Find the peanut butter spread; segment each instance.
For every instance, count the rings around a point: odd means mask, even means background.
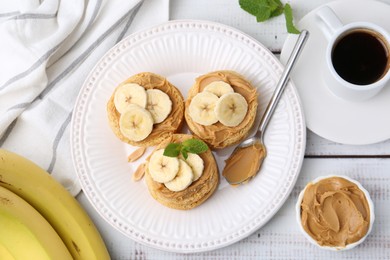
[[[304,229],[319,245],[323,246],[340,247],[344,247],[349,244],[356,242],[366,235],[368,230],[370,221],[370,214],[368,202],[363,191],[355,184],[341,177],[330,177],[308,185],[305,191],[301,205],[301,222]]]
[[[173,98],[177,95],[176,91],[165,78],[156,76],[150,73],[141,73],[133,76],[131,80],[132,83],[136,83],[142,86],[146,89],[158,89],[164,92],[171,98],[172,104],[172,110],[170,115],[161,123],[154,125],[154,129],[147,139],[154,139],[159,136],[163,133],[172,133],[177,129],[177,125],[181,120],[182,107],[182,100]]]
[[[197,78],[195,83],[190,90],[186,103],[186,107],[188,107],[193,97],[198,93],[202,92],[206,86],[215,81],[223,81],[231,85],[234,91],[242,95],[248,103],[248,110],[247,114],[241,123],[234,127],[228,127],[219,122],[212,125],[206,126],[192,122],[190,126],[191,130],[192,131],[203,140],[214,148],[221,148],[225,147],[227,142],[233,139],[236,144],[241,138],[239,140],[235,140],[234,135],[241,134],[241,137],[245,137],[247,133],[253,124],[256,115],[257,105],[258,105],[256,89],[240,75],[231,71],[216,71],[201,76]],[[191,119],[185,111],[187,122]]]
[[[184,105],[183,97],[178,89],[171,84],[167,79],[156,74],[144,72],[132,76],[122,83],[117,87],[129,83],[135,83],[147,89],[159,89],[168,95],[172,102],[172,111],[164,121],[153,126],[153,130],[149,136],[142,141],[136,142],[127,139],[119,130],[119,120],[120,114],[116,109],[113,101],[114,99],[114,93],[110,99],[107,108],[110,125],[116,135],[123,141],[133,145],[142,146],[152,146],[157,144],[177,131],[181,126],[183,121]]]
[[[238,184],[248,180],[255,176],[259,170],[262,162],[265,156],[265,149],[260,143],[256,143],[247,147],[241,148],[234,152],[231,157],[226,160],[226,164],[222,174],[227,180],[231,184]]]
[[[204,170],[202,176],[197,180],[192,183],[189,187],[182,191],[174,192],[165,187],[164,183],[159,183],[152,180],[147,173],[147,178],[149,178],[148,184],[149,188],[155,193],[158,193],[159,199],[175,208],[179,205],[184,208],[188,207],[192,207],[193,204],[197,204],[210,196],[214,191],[219,181],[218,176],[218,172],[215,160],[210,150],[207,150],[205,153],[198,154],[202,159],[204,163]],[[179,134],[175,134],[156,147],[156,150],[166,147],[168,143],[173,142],[181,142],[192,137],[191,135]],[[184,203],[188,205],[181,205],[181,203]]]

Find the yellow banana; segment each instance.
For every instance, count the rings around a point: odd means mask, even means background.
[[[64,243],[53,228],[39,212],[24,200],[6,188],[0,187],[0,242],[1,246],[0,253],[0,259],[48,259],[73,259]]]
[[[98,259],[110,259],[107,249],[95,225],[85,211],[71,194],[49,174],[37,165],[23,157],[0,148],[0,185],[12,191],[24,199],[42,214],[57,232],[62,239],[74,259],[85,259],[89,260]]]
[[[16,260],[9,250],[6,248],[0,243],[0,259],[5,260]]]

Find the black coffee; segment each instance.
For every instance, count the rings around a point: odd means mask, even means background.
[[[332,55],[332,62],[335,69],[341,78],[353,84],[360,85],[365,85],[373,83],[380,79],[386,72],[389,66],[388,62],[389,58],[389,54],[387,48],[380,38],[371,32],[366,30],[356,30],[342,37],[335,45]]]

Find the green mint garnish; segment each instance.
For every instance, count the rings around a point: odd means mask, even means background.
[[[276,17],[284,13],[285,15],[287,31],[290,33],[298,34],[300,32],[296,28],[293,23],[293,18],[291,6],[288,4],[283,5],[283,3],[279,0],[239,0],[240,7],[244,10],[256,17],[257,22],[263,22],[273,17]]]
[[[165,156],[172,157],[177,157],[180,153],[186,160],[188,157],[188,153],[200,154],[208,150],[208,148],[207,144],[203,142],[204,141],[197,139],[194,138],[183,141],[182,143],[172,143],[168,144],[164,151],[163,155]]]
[[[184,159],[187,159],[188,157],[188,153],[184,148],[183,150],[182,148],[181,153]]]
[[[202,141],[198,139],[193,138],[191,139],[185,140],[182,144],[183,148],[188,152],[198,154],[202,153],[208,150],[208,148],[207,144]]]
[[[171,157],[175,157],[179,156],[181,149],[181,144],[174,143],[170,143],[165,149],[163,155],[166,156]]]
[[[286,4],[284,8],[284,12],[286,21],[287,31],[290,33],[294,34],[298,34],[301,32],[294,26],[293,21],[292,9],[291,6],[288,4]]]

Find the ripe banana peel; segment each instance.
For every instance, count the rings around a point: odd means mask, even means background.
[[[10,258],[11,256],[17,259],[58,259],[71,260],[72,257],[64,243],[53,228],[39,212],[24,200],[9,190],[0,186],[0,243],[2,246],[2,250],[0,250],[0,259]]]
[[[0,148],[0,185],[10,190],[25,200],[37,210],[51,225],[56,231],[63,241],[74,259],[86,259],[90,260],[97,259],[110,259],[109,254],[102,238],[93,222],[75,198],[59,183],[49,174],[41,168],[29,160],[16,154]]]
[[[5,260],[16,260],[15,258],[7,248],[0,243],[0,259]]]

